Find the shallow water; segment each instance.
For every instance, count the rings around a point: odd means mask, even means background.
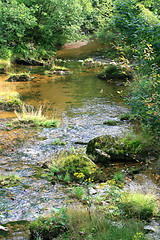
[[[2,130],[14,115],[9,115],[4,112],[0,112],[1,124],[1,142],[7,146],[5,150],[0,157],[0,162],[1,172],[8,174],[13,172],[19,175],[22,179],[21,184],[15,187],[0,189],[0,223],[3,224],[9,222],[27,220],[29,221],[35,219],[40,215],[51,211],[51,207],[59,207],[68,203],[67,198],[70,191],[60,184],[52,185],[44,179],[40,178],[41,172],[41,165],[63,151],[69,150],[74,152],[76,148],[83,153],[85,150],[85,144],[94,137],[106,134],[114,135],[121,135],[125,131],[130,131],[130,124],[126,122],[119,122],[119,115],[128,111],[124,104],[119,92],[124,89],[124,86],[120,86],[98,79],[96,76],[101,68],[87,68],[82,65],[81,59],[93,55],[97,60],[97,47],[94,42],[90,45],[84,46],[78,49],[64,49],[58,52],[59,56],[70,59],[71,57],[75,60],[67,60],[64,65],[74,73],[68,76],[48,76],[44,75],[45,68],[39,67],[29,67],[15,66],[13,70],[17,71],[22,70],[31,72],[31,75],[35,77],[33,81],[20,83],[9,83],[5,81],[8,77],[6,74],[0,75],[0,85],[2,89],[14,89],[21,95],[25,104],[36,106],[45,105],[46,115],[59,119],[60,124],[58,128],[50,129],[46,128],[39,130],[32,129],[28,130],[18,130],[6,132]],[[15,232],[15,230],[1,239],[28,239],[28,233],[21,236],[20,231]],[[103,124],[106,120],[117,120],[116,126],[108,126]],[[120,168],[123,169],[128,167],[124,165],[119,166],[109,166],[112,172]],[[57,141],[66,143],[64,146],[53,144]]]

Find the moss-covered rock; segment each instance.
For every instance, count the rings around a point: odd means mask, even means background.
[[[87,146],[87,154],[91,154],[94,158],[94,162],[96,163],[101,162],[99,163],[116,162],[140,161],[145,161],[146,156],[147,157],[148,153],[144,146],[143,145],[142,141],[138,138],[130,136],[131,137],[113,137],[109,135],[107,135],[103,136],[97,137],[89,141],[88,145]]]
[[[20,95],[16,92],[12,91],[8,92],[10,91],[6,92],[0,92],[0,108],[1,110],[12,111],[16,110],[19,111],[21,109],[22,105],[22,101],[20,99]]]
[[[23,82],[30,81],[34,78],[30,76],[30,73],[18,73],[16,74],[10,74],[9,78],[6,80],[9,82]]]
[[[113,62],[113,63],[108,64],[98,75],[97,77],[99,77],[101,79],[130,79],[132,78],[132,74],[131,69],[128,65],[125,65]]]
[[[98,61],[94,61],[92,58],[88,58],[83,61],[83,65],[89,68],[93,67],[97,67],[102,65],[102,63]]]

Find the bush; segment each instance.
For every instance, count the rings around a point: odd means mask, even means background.
[[[160,131],[160,111],[159,113],[160,105],[160,78],[159,74],[156,74],[148,76],[144,76],[141,78],[135,79],[137,80],[133,82],[131,86],[131,94],[127,100],[128,103],[131,107],[131,114],[135,115],[140,121],[143,125],[149,125],[154,132],[159,131]]]

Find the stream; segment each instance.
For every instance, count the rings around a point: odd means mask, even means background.
[[[41,167],[46,162],[55,157],[64,151],[73,151],[85,152],[85,148],[88,141],[98,136],[108,134],[114,136],[123,134],[130,131],[131,124],[126,121],[119,121],[120,114],[129,112],[123,101],[119,93],[126,87],[111,83],[98,79],[96,76],[100,69],[98,68],[88,68],[82,65],[82,60],[90,56],[98,60],[105,61],[101,51],[102,47],[93,41],[87,45],[76,48],[64,48],[57,52],[57,57],[65,60],[64,65],[70,69],[73,73],[65,76],[50,76],[44,75],[44,68],[32,66],[14,66],[14,71],[29,71],[34,78],[32,82],[6,82],[8,76],[4,74],[0,74],[0,83],[1,89],[14,89],[21,95],[24,103],[38,107],[42,104],[45,108],[49,117],[53,117],[59,121],[59,126],[55,128],[31,129],[17,129],[10,131],[4,131],[7,124],[15,117],[13,113],[8,113],[0,110],[0,132],[1,142],[7,144],[5,151],[1,153],[0,160],[0,173],[11,174],[13,172],[21,177],[21,182],[19,186],[0,189],[0,225],[5,224],[11,230],[8,232],[0,232],[0,239],[19,239],[28,239],[29,232],[26,226],[27,221],[35,220],[40,215],[49,213],[53,207],[60,207],[64,205],[70,205],[69,197],[70,189],[60,184],[53,185],[42,177]],[[153,163],[143,176],[138,176],[141,186],[138,183],[127,185],[131,189],[135,187],[146,189],[146,185],[148,190],[159,194],[159,181],[155,178],[157,171],[157,165]],[[130,165],[122,164],[114,164],[107,170],[112,172],[130,167]],[[108,126],[103,123],[107,120],[117,120],[116,126]],[[64,144],[54,144],[56,141]],[[77,204],[76,201],[71,204]]]

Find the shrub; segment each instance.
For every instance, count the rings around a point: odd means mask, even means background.
[[[140,121],[143,125],[147,125],[155,132],[160,131],[160,111],[159,113],[160,105],[160,93],[159,95],[160,89],[160,78],[159,74],[154,75],[146,76],[136,79],[137,80],[132,83],[130,90],[131,88],[131,93],[128,99],[127,100],[128,103],[131,107],[131,112],[136,118],[140,120]]]

